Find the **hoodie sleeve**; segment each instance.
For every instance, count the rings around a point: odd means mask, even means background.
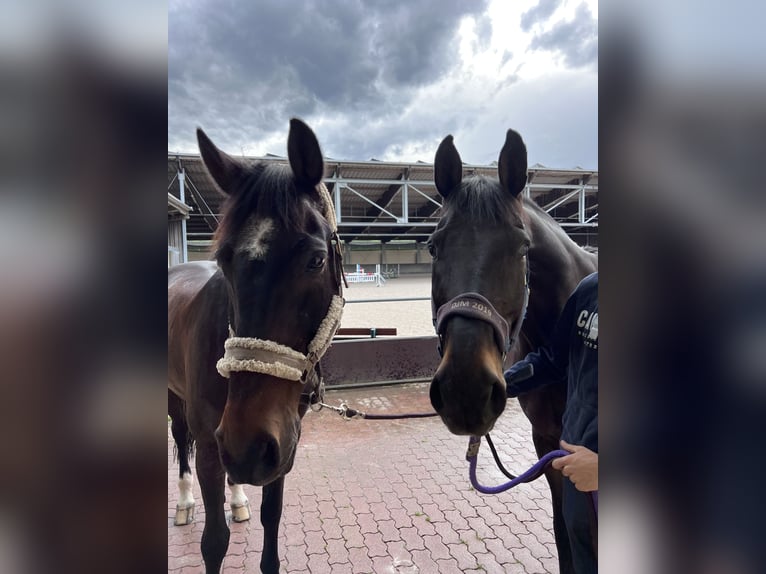
[[[566,383],[569,354],[569,348],[575,317],[577,298],[575,291],[565,305],[554,327],[549,343],[530,353],[523,359],[515,363],[504,374],[507,387],[507,396],[513,397],[536,389],[549,384]]]

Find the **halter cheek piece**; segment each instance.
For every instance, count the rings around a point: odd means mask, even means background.
[[[504,361],[507,353],[518,337],[526,313],[529,297],[529,268],[527,264],[525,273],[524,298],[520,319],[516,323],[513,333],[511,333],[507,322],[487,299],[478,293],[470,292],[460,294],[436,309],[432,299],[432,308],[433,322],[439,341],[437,348],[439,355],[443,357],[443,337],[448,319],[458,316],[485,321],[493,328],[494,339]]]
[[[334,269],[338,285],[339,293],[333,296],[326,314],[308,348],[307,355],[301,352],[273,341],[248,337],[237,337],[230,325],[229,335],[224,344],[225,355],[217,362],[216,367],[221,376],[228,378],[231,372],[252,372],[265,374],[306,385],[318,362],[328,349],[340,324],[344,302],[342,296],[341,277],[345,281],[342,271],[342,255],[333,205],[325,185],[321,183],[316,187],[324,203],[324,215],[332,229]]]

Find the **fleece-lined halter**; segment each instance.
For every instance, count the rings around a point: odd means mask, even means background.
[[[304,354],[287,346],[269,340],[247,337],[237,337],[230,325],[229,335],[224,344],[225,354],[215,365],[221,375],[228,378],[231,372],[253,372],[266,374],[279,378],[304,384],[318,362],[330,346],[333,338],[340,324],[344,302],[340,283],[342,276],[342,254],[333,204],[326,186],[321,182],[316,187],[323,204],[323,215],[330,225],[334,242],[334,269],[340,292],[333,296],[326,314],[308,348],[308,353]]]

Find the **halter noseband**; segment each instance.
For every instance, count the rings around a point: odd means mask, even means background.
[[[324,215],[332,230],[332,240],[336,244],[332,247],[334,270],[338,284],[339,293],[333,296],[326,314],[308,348],[307,355],[301,352],[273,341],[248,337],[237,337],[230,325],[229,335],[224,344],[225,355],[217,361],[216,367],[221,376],[228,378],[231,372],[251,372],[267,374],[282,379],[306,384],[318,362],[330,346],[333,338],[340,324],[344,302],[342,295],[341,279],[345,280],[342,271],[341,261],[342,255],[333,205],[325,185],[321,183],[316,187],[323,201]]]
[[[511,334],[508,323],[494,307],[488,299],[478,293],[470,292],[460,294],[446,302],[436,310],[432,299],[432,310],[434,327],[439,338],[438,349],[439,355],[443,356],[442,342],[447,320],[455,316],[459,316],[488,322],[493,329],[494,339],[504,361],[507,353],[518,337],[527,309],[530,291],[529,284],[529,267],[527,263],[524,278],[524,300],[520,318],[517,322]]]

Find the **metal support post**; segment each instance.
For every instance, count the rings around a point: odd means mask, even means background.
[[[186,263],[188,259],[187,236],[186,217],[182,217],[181,221],[182,233],[182,263]],[[180,201],[185,204],[185,169],[181,166],[178,173]]]

